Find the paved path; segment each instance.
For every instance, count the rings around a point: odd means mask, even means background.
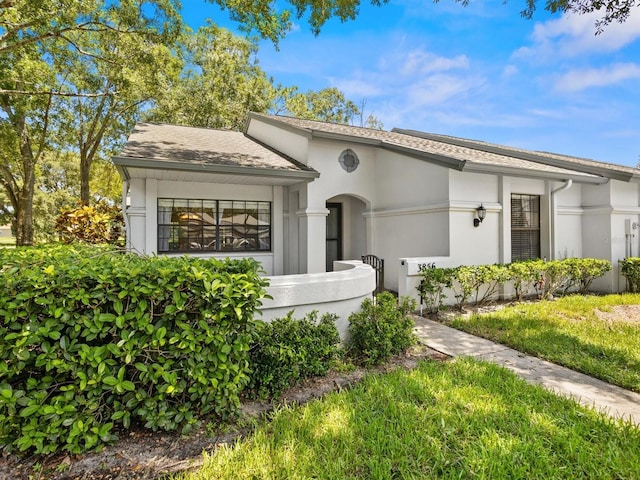
[[[416,332],[421,342],[438,351],[451,356],[468,356],[497,363],[511,370],[529,382],[541,385],[554,392],[577,400],[582,404],[621,418],[630,419],[635,425],[640,425],[640,394],[635,393],[540,359],[523,354],[515,350],[415,315]]]

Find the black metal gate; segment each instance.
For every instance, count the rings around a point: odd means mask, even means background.
[[[372,266],[376,273],[376,289],[374,293],[376,295],[384,290],[384,260],[374,255],[363,255],[362,258],[362,262],[371,266]]]

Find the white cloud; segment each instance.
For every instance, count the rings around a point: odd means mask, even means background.
[[[514,65],[510,64],[503,68],[502,75],[503,78],[507,78],[517,74],[518,72],[519,74],[519,69]]]
[[[605,27],[601,34],[596,35],[595,22],[603,17],[598,11],[590,14],[565,14],[561,18],[535,24],[533,33],[531,37],[532,45],[522,47],[514,52],[513,57],[523,59],[532,59],[538,61],[554,59],[559,56],[566,57],[573,57],[589,53],[608,53],[615,52],[627,46],[640,39],[640,7],[636,7],[632,12],[628,19],[622,23],[615,22]]]
[[[465,77],[446,74],[436,74],[421,79],[417,79],[406,86],[405,95],[405,101],[410,105],[417,108],[444,104],[450,100],[460,96],[465,95],[474,87],[474,81]]]
[[[437,55],[423,49],[416,49],[406,52],[401,49],[396,49],[381,54],[377,61],[367,66],[359,65],[358,69],[344,76],[331,78],[331,83],[343,91],[350,98],[394,97],[411,105],[432,105],[444,102],[453,96],[461,94],[482,83],[475,74],[469,72],[471,66],[467,55],[460,55],[449,57]]]
[[[560,76],[557,80],[555,85],[555,89],[561,92],[575,92],[594,87],[602,87],[616,84],[631,79],[640,79],[640,65],[632,63],[620,63],[600,68],[578,69],[571,70]]]
[[[374,97],[381,95],[385,93],[377,83],[370,80],[365,80],[361,78],[354,77],[352,78],[341,79],[331,78],[329,79],[332,85],[336,87],[343,92],[344,92],[347,98],[356,99]]]
[[[406,55],[399,71],[403,75],[410,75],[425,74],[433,72],[441,72],[456,69],[465,69],[469,68],[469,58],[465,55],[460,55],[450,58],[439,56],[423,50],[413,50]]]

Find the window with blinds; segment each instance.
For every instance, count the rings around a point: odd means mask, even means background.
[[[511,253],[512,261],[527,260],[540,258],[540,196],[535,195],[511,194]]]

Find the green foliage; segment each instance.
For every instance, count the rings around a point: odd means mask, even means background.
[[[142,258],[135,255],[117,253],[109,248],[57,245],[52,247],[4,249],[0,253],[0,317],[0,442],[7,448],[46,454],[59,450],[81,452],[112,441],[118,429],[137,423],[151,429],[190,431],[203,415],[227,416],[239,406],[239,392],[248,384],[248,348],[255,328],[254,313],[264,294],[264,282],[259,276],[259,266],[252,260],[218,260],[190,258]]]
[[[606,273],[611,270],[612,266],[610,261],[601,259],[587,258],[583,259],[573,258],[569,258],[563,261],[567,265],[569,280],[565,286],[565,294],[575,287],[579,293],[584,294],[588,292],[593,281],[597,278],[602,276]]]
[[[241,130],[245,124],[248,111],[266,112],[271,103],[274,94],[271,81],[256,62],[257,44],[251,39],[234,35],[231,31],[216,26],[210,22],[195,33],[183,36],[185,67],[180,77],[175,80],[166,94],[159,97],[154,108],[144,115],[149,121],[174,123],[180,125]]]
[[[313,376],[321,376],[326,374],[339,353],[339,335],[335,325],[337,317],[331,314],[324,314],[318,322],[316,312],[307,315],[304,319],[298,320],[293,318],[293,310],[285,316],[268,323],[260,323],[250,350],[250,361],[251,377],[249,388],[258,398],[276,397],[300,380]]]
[[[317,91],[309,91],[305,93],[298,93],[295,87],[288,92],[290,95],[284,101],[286,110],[288,113],[297,118],[323,121],[331,123],[350,124],[355,117],[360,115],[360,111],[355,103],[346,99],[343,93],[335,87],[327,88]]]
[[[534,287],[534,286],[539,280],[538,261],[520,261],[508,264],[508,278],[512,283],[517,301],[522,301]]]
[[[497,288],[507,280],[508,270],[504,265],[485,265],[461,266],[454,269],[453,274],[453,289],[457,302],[458,307],[461,308],[470,298],[474,297],[474,304],[483,304],[497,292]]]
[[[419,293],[425,304],[428,313],[435,313],[439,311],[442,306],[443,301],[446,297],[444,290],[451,287],[454,273],[454,269],[448,268],[435,268],[423,268],[421,271],[421,280],[418,289]]]
[[[435,312],[441,307],[442,299],[446,298],[443,293],[445,289],[451,288],[457,300],[456,305],[461,308],[472,299],[475,305],[482,304],[491,299],[506,282],[512,282],[516,298],[519,302],[533,290],[540,299],[548,299],[556,295],[568,293],[574,289],[581,293],[586,293],[595,279],[611,270],[611,264],[608,260],[570,258],[569,259],[548,261],[534,260],[514,263],[506,265],[488,265],[462,266],[451,269],[443,269],[435,268],[422,270],[418,291],[425,300],[429,312]]]
[[[360,311],[352,314],[349,318],[349,329],[350,337],[348,350],[353,357],[364,365],[375,365],[405,351],[417,342],[413,331],[414,323],[409,313],[415,309],[415,301],[407,297],[398,300],[390,292],[383,292],[377,295],[375,303],[372,299],[365,299]]]
[[[56,221],[55,230],[60,235],[60,239],[65,243],[80,242],[94,244],[118,244],[123,234],[124,226],[124,220],[120,207],[111,205],[103,200],[92,206],[83,205],[77,208],[62,212]]]
[[[620,270],[622,274],[626,278],[627,282],[627,288],[629,292],[635,293],[640,290],[640,258],[636,257],[629,257],[619,261]]]

